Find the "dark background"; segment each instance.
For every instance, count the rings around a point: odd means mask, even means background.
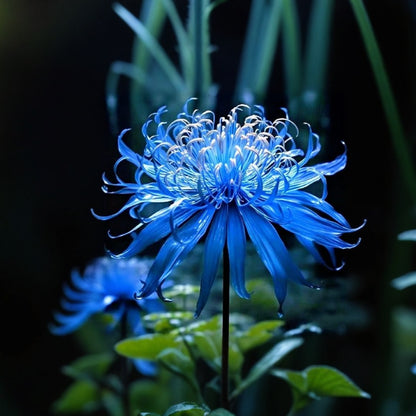
[[[1,258],[1,344],[0,415],[47,415],[50,403],[58,397],[70,381],[59,370],[79,354],[79,345],[69,337],[54,337],[47,330],[52,311],[58,307],[62,284],[73,267],[82,267],[93,258],[104,254],[105,234],[108,224],[95,220],[90,213],[90,208],[105,206],[106,197],[100,191],[102,171],[110,169],[117,156],[115,137],[111,134],[105,103],[105,81],[110,64],[115,60],[130,60],[133,34],[111,9],[112,2],[107,0],[1,0],[0,5],[0,80]],[[347,254],[346,272],[356,275],[359,284],[353,296],[368,310],[369,323],[365,328],[327,341],[328,363],[341,369],[374,397],[371,401],[353,400],[343,402],[346,411],[358,414],[380,414],[378,406],[388,386],[390,350],[390,312],[396,303],[412,301],[409,295],[394,293],[388,281],[412,268],[411,244],[396,242],[397,233],[415,226],[414,210],[400,175],[390,136],[367,58],[349,2],[342,0],[336,2],[328,81],[328,107],[331,123],[329,130],[330,138],[347,141],[349,158],[347,169],[329,181],[329,199],[355,226],[367,218],[367,224],[360,234],[363,240],[359,247]],[[365,2],[384,56],[411,148],[414,153],[415,58],[415,8],[412,0],[373,0]],[[212,13],[212,43],[218,47],[212,56],[214,81],[220,85],[221,106],[228,110],[247,18],[249,0],[229,0]],[[281,76],[272,77],[265,107],[274,109],[285,105]],[[121,3],[132,12],[139,11],[140,1],[125,0]],[[308,7],[310,2],[305,0],[298,2]]]

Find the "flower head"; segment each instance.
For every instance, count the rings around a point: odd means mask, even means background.
[[[143,332],[140,315],[144,311],[149,312],[161,310],[160,301],[155,299],[138,300],[134,298],[138,277],[145,278],[150,268],[152,260],[132,258],[127,260],[122,259],[118,260],[105,257],[100,257],[87,266],[82,276],[76,269],[71,272],[71,286],[66,283],[63,287],[64,297],[61,302],[64,313],[58,312],[54,314],[57,324],[50,327],[52,333],[56,335],[66,335],[76,330],[91,316],[98,313],[108,313],[113,317],[112,325],[116,325],[125,314],[132,331],[135,335]]]
[[[102,257],[95,260],[86,268],[82,276],[76,269],[71,272],[71,285],[65,284],[63,288],[64,296],[61,302],[64,313],[58,312],[54,314],[56,323],[50,325],[51,332],[56,335],[65,335],[74,331],[84,324],[92,315],[103,313],[110,314],[112,318],[111,327],[117,325],[122,319],[126,319],[132,334],[139,335],[145,332],[141,322],[141,313],[146,312],[156,312],[162,310],[161,301],[156,297],[139,300],[134,298],[138,277],[145,278],[152,262],[150,259],[141,259],[133,258],[126,260],[122,259],[118,260],[106,257]],[[134,360],[136,368],[144,374],[152,374],[155,366],[142,360]]]
[[[202,311],[215,278],[225,244],[229,252],[231,282],[236,293],[243,298],[250,298],[245,286],[244,270],[246,235],[250,238],[273,279],[275,294],[281,307],[286,295],[288,279],[313,288],[294,263],[278,232],[279,228],[292,232],[319,262],[326,263],[321,248],[327,251],[330,265],[336,268],[335,250],[357,246],[342,240],[342,235],[356,230],[325,200],[327,192],[325,176],[334,174],[345,167],[346,151],[331,162],[307,165],[320,151],[319,137],[308,127],[308,144],[305,151],[297,147],[295,140],[299,129],[286,117],[271,121],[266,119],[262,107],[236,106],[226,117],[222,117],[216,122],[213,112],[189,112],[185,104],[184,111],[169,125],[161,120],[166,108],[162,107],[143,125],[142,132],[147,142],[142,156],[131,150],[123,141],[126,129],[119,135],[119,149],[121,156],[114,168],[116,182],[111,182],[104,176],[104,192],[131,195],[121,210],[111,216],[95,216],[106,221],[127,210],[137,224],[129,233],[133,239],[126,249],[114,257],[130,257],[160,240],[165,240],[150,269],[143,287],[136,296],[145,297],[154,292],[173,270],[205,235],[204,263],[200,294],[197,305],[196,316]],[[119,175],[120,163],[127,161],[136,167],[134,182],[125,182]],[[316,181],[321,183],[322,195],[317,196],[305,190]],[[248,113],[240,123],[238,118],[244,112]]]

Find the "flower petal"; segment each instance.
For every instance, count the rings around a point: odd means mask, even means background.
[[[84,324],[84,323],[92,314],[88,311],[82,311],[75,314],[70,315],[66,315],[61,313],[55,313],[54,318],[58,325],[52,324],[49,325],[49,330],[55,335],[65,335],[70,333],[74,331]]]
[[[346,148],[343,153],[333,160],[334,161],[319,164],[312,166],[305,166],[300,169],[290,180],[290,190],[294,190],[301,189],[305,188],[317,181],[321,180],[323,176],[327,176],[332,175],[344,169],[346,165],[347,156],[346,155]]]
[[[295,204],[301,204],[313,209],[318,210],[322,212],[329,217],[349,228],[351,227],[348,222],[343,215],[339,213],[335,210],[333,206],[326,201],[308,192],[302,191],[291,191],[279,197],[279,201],[286,201],[291,202]]]
[[[245,287],[245,264],[246,242],[245,228],[240,214],[237,208],[233,205],[229,207],[227,226],[227,244],[230,262],[231,284],[238,295],[243,298],[248,299],[250,296]]]
[[[329,247],[325,247],[329,255],[332,265],[333,266],[329,266],[328,263],[322,256],[319,252],[314,241],[310,240],[299,235],[296,235],[296,237],[301,244],[309,251],[318,262],[328,267],[333,269],[338,270],[342,268],[344,264],[342,262],[340,266],[336,266],[336,259],[335,255],[334,248]]]
[[[169,207],[152,215],[149,219],[151,222],[142,229],[139,234],[134,236],[133,240],[127,248],[122,252],[118,254],[110,254],[115,258],[128,258],[139,253],[145,249],[168,235],[172,230],[171,223],[173,214],[173,221],[175,225],[180,225],[190,218],[194,212],[188,208],[177,207],[175,208]]]
[[[314,288],[315,286],[306,280],[291,258],[289,253],[276,230],[269,222],[250,207],[239,207],[248,233],[258,253],[271,275],[273,280],[275,293],[280,305],[280,314],[282,311],[282,305],[286,296],[287,288],[287,280],[289,279],[298,283]]]
[[[130,131],[132,129],[125,129],[119,134],[118,139],[118,148],[120,153],[123,157],[123,159],[127,160],[133,164],[140,168],[142,159],[142,157],[131,149],[124,143],[123,139],[124,135]]]
[[[100,215],[94,212],[93,208],[91,211],[92,215],[96,218],[102,220],[107,220],[112,219],[119,215],[125,211],[135,206],[139,205],[142,201],[140,201],[139,197],[138,199],[136,194],[133,194],[121,209],[114,213],[109,215]]]
[[[200,291],[195,314],[195,318],[199,316],[207,301],[217,272],[219,262],[224,246],[226,234],[226,230],[228,210],[226,206],[217,211],[214,216],[205,242],[204,258],[203,273],[201,278]]]
[[[142,289],[137,293],[136,297],[141,298],[146,297],[153,293],[157,288],[160,281],[167,277],[175,266],[190,252],[205,233],[213,217],[215,209],[209,205],[205,210],[198,212],[178,229],[176,233],[180,235],[181,240],[172,235],[168,238],[161,248],[149,272],[144,285]]]
[[[323,217],[318,213],[300,204],[290,203],[286,202],[281,204],[283,215],[283,220],[280,224],[282,227],[296,235],[300,235],[325,247],[334,247],[343,249],[356,247],[356,243],[348,243],[341,239],[342,234],[352,232],[357,230],[329,219]]]

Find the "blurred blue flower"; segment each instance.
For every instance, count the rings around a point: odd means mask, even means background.
[[[294,234],[319,262],[337,268],[334,250],[355,247],[358,243],[348,243],[341,238],[343,233],[350,233],[360,228],[351,228],[348,222],[326,201],[327,189],[325,176],[335,174],[344,168],[346,163],[346,151],[331,162],[306,166],[320,151],[319,137],[308,126],[308,145],[305,151],[298,148],[294,139],[298,134],[297,126],[286,117],[273,121],[266,120],[263,107],[239,105],[216,123],[213,112],[188,111],[189,100],[176,120],[168,124],[161,120],[166,108],[162,107],[147,120],[142,129],[146,142],[143,157],[130,149],[122,140],[128,129],[120,134],[118,143],[121,155],[114,168],[116,182],[110,182],[104,174],[103,191],[110,194],[132,194],[119,212],[108,216],[94,215],[101,220],[111,219],[125,211],[139,223],[124,235],[131,235],[132,241],[124,251],[112,256],[120,258],[130,257],[162,239],[166,238],[151,267],[145,282],[137,296],[141,298],[152,294],[202,238],[206,234],[203,272],[196,314],[199,315],[207,301],[225,244],[229,253],[231,282],[236,293],[243,298],[250,298],[245,286],[245,268],[246,232],[272,277],[276,296],[281,308],[286,295],[288,279],[310,287],[317,287],[307,281],[293,261],[279,234],[277,226]],[[134,182],[124,182],[119,173],[121,163],[126,161],[136,166]],[[321,182],[322,195],[317,196],[305,189],[316,182]],[[245,116],[242,122],[238,121],[239,115]]]
[[[66,335],[76,330],[93,315],[102,313],[111,315],[112,319],[110,325],[111,330],[125,318],[131,332],[123,336],[138,335],[145,333],[141,320],[141,314],[146,313],[161,311],[164,306],[156,296],[138,300],[134,296],[138,280],[145,278],[153,261],[146,258],[139,259],[133,258],[127,260],[121,259],[117,260],[106,257],[101,257],[88,264],[82,276],[76,269],[71,272],[71,285],[65,284],[63,288],[64,296],[61,303],[64,313],[60,312],[53,313],[56,323],[50,325],[51,332],[56,335]],[[154,365],[140,360],[134,360],[136,366],[144,375],[153,373]]]

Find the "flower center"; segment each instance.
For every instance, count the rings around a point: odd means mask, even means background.
[[[265,125],[262,118],[252,115],[241,125],[236,121],[236,114],[232,113],[228,118],[221,118],[215,127],[213,120],[208,118],[195,120],[194,124],[180,119],[174,124],[169,126],[162,140],[157,143],[153,142],[154,147],[150,154],[153,162],[151,167],[155,172],[154,176],[160,186],[173,196],[193,205],[214,205],[217,209],[223,204],[236,203],[242,205],[263,200],[276,195],[277,191],[284,188],[285,177],[294,166],[294,155],[284,147],[291,138],[287,133],[284,123]]]

